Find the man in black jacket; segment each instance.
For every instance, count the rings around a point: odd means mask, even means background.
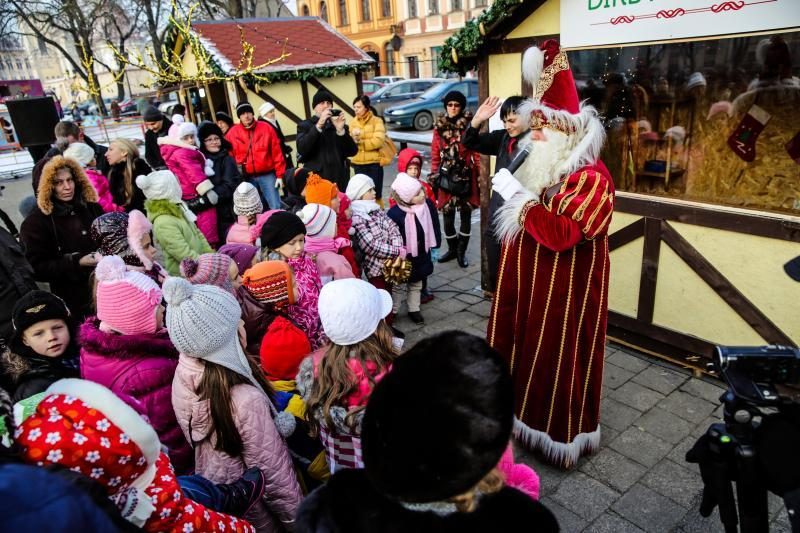
[[[6,225],[8,229],[0,227],[0,345],[6,345],[13,332],[12,320],[12,310],[16,302],[24,295],[37,288],[32,267],[25,257],[24,248],[17,239],[18,230],[8,216],[0,209],[0,217]]]
[[[512,96],[505,100],[501,107],[499,97],[490,97],[482,104],[473,117],[463,136],[462,141],[465,147],[485,155],[496,156],[495,171],[506,168],[517,154],[519,148],[518,139],[524,139],[530,128],[528,117],[517,115],[516,109],[525,99],[521,96]],[[494,232],[494,215],[503,204],[503,198],[497,194],[492,194],[489,209],[489,219],[483,236],[489,265],[490,289],[494,290],[499,263],[500,253],[500,243]],[[500,117],[504,125],[504,130],[497,130],[480,134],[481,125],[496,113],[500,108]]]
[[[172,123],[169,119],[164,116],[156,107],[149,107],[143,114],[143,121],[146,129],[145,136],[145,158],[147,162],[153,170],[166,169],[166,165],[161,155],[158,143],[158,138],[167,136]]]
[[[96,168],[101,174],[108,175],[109,165],[105,157],[108,147],[96,144],[92,139],[85,135],[83,131],[79,125],[71,121],[61,121],[54,127],[54,133],[56,140],[54,144],[35,165],[32,170],[32,185],[35,196],[37,194],[38,186],[44,166],[56,155],[62,155],[68,146],[77,142],[82,142],[86,144],[95,151]]]
[[[297,127],[297,143],[298,158],[304,167],[319,174],[324,178],[336,183],[340,191],[345,191],[349,179],[349,174],[346,162],[348,157],[355,156],[359,148],[350,136],[345,121],[345,117],[339,109],[337,114],[333,109],[333,96],[325,90],[319,90],[314,96],[312,102],[314,114],[311,119],[300,122]]]

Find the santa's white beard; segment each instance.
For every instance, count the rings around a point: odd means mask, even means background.
[[[533,140],[529,155],[514,175],[526,189],[538,196],[547,188],[561,181],[564,173],[563,169],[573,147],[573,143],[571,137],[561,132],[544,127],[542,131],[546,140]]]

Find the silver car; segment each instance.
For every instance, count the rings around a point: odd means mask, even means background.
[[[370,96],[371,105],[376,110],[377,114],[382,116],[386,108],[399,105],[414,99],[433,86],[445,81],[443,78],[422,78],[418,79],[405,80],[385,85]]]

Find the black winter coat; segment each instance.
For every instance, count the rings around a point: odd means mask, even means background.
[[[14,403],[44,391],[53,383],[61,379],[81,377],[78,368],[78,347],[72,338],[70,345],[63,355],[57,358],[39,356],[27,347],[23,347],[27,353],[23,355],[7,350],[0,356],[0,366],[8,381],[12,400]]]
[[[479,152],[484,155],[492,156],[496,156],[495,171],[507,167],[517,152],[516,143],[513,149],[509,152],[509,144],[512,138],[505,130],[499,130],[483,133],[469,125],[465,131],[461,141],[467,149]],[[527,132],[523,132],[516,139],[518,141],[527,136]]]
[[[84,203],[77,200],[67,203],[53,201],[53,212],[48,216],[37,206],[21,225],[21,239],[26,249],[26,256],[33,268],[37,280],[49,283],[52,292],[63,299],[74,316],[79,320],[90,314],[92,305],[91,289],[89,281],[93,269],[80,266],[78,262],[81,257],[98,250],[90,235],[90,227],[95,218],[103,214],[102,208],[97,203]]]
[[[334,125],[327,123],[321,132],[316,129],[318,118],[314,115],[311,119],[300,122],[297,127],[297,137],[298,163],[302,163],[304,167],[317,173],[322,177],[336,183],[340,191],[345,191],[349,178],[347,163],[347,158],[356,155],[358,151],[358,147],[351,137],[346,125],[344,135],[337,135]]]
[[[158,138],[167,136],[172,123],[167,117],[164,116],[161,129],[156,134],[150,130],[145,131],[145,158],[149,166],[155,170],[166,168],[166,165],[161,155],[160,149],[158,145]]]
[[[415,218],[417,230],[417,248],[420,253],[414,257],[408,256],[412,265],[412,270],[408,282],[415,282],[420,281],[429,276],[433,273],[434,267],[430,251],[424,253],[425,247],[425,238],[422,227],[419,221]],[[405,232],[405,220],[406,214],[397,204],[386,212],[390,219],[399,227],[404,243],[407,243]],[[436,240],[436,247],[441,246],[441,239],[440,226],[438,214],[436,207],[430,200],[426,199],[426,204],[430,212]]]
[[[301,504],[294,529],[298,533],[457,533],[555,533],[559,531],[557,520],[545,506],[514,489],[506,487],[496,493],[483,496],[474,511],[467,513],[458,512],[441,516],[433,512],[412,511],[379,493],[371,484],[364,469],[354,470],[342,470],[333,475],[328,483],[311,493]]]
[[[224,242],[229,228],[236,220],[236,216],[233,211],[233,204],[232,200],[234,192],[242,180],[239,169],[234,158],[230,156],[227,150],[223,149],[215,153],[211,153],[201,150],[206,157],[213,162],[214,175],[208,178],[214,185],[213,189],[218,197],[218,202],[216,206],[217,216],[217,222],[220,238],[220,242]]]
[[[84,135],[82,142],[91,147],[95,152],[96,168],[98,172],[107,175],[110,166],[105,156],[108,149],[106,146],[96,144],[90,137]],[[32,185],[35,197],[37,195],[39,183],[44,166],[48,163],[51,158],[56,155],[62,155],[62,151],[53,145],[47,152],[43,158],[38,161],[32,170]]]
[[[109,183],[109,188],[115,204],[121,206],[125,206],[126,213],[135,209],[144,212],[144,203],[146,199],[144,193],[136,184],[135,180],[140,175],[147,175],[152,171],[151,167],[141,158],[137,158],[134,163],[134,170],[132,178],[132,198],[129,204],[125,205],[125,178],[126,162],[120,162],[110,167],[107,175]]]
[[[0,227],[0,344],[7,343],[13,333],[12,318],[12,310],[19,298],[32,290],[37,289],[33,268],[25,257],[24,248],[6,229]]]

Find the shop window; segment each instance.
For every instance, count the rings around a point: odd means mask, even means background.
[[[411,18],[417,18],[418,16],[417,4],[417,0],[408,0],[408,17]]]
[[[327,7],[326,2],[321,2],[320,5],[320,18],[325,21],[328,22],[328,18]]]
[[[338,6],[340,25],[343,26],[348,24],[347,5],[346,0],[339,0]]]
[[[361,15],[362,15],[361,19],[366,22],[371,20],[370,7],[370,0],[361,0]]]
[[[581,100],[596,106],[608,136],[601,157],[612,173],[617,189],[737,206],[799,213],[800,206],[800,31],[769,36],[758,36],[641,46],[630,46],[568,52]]]

